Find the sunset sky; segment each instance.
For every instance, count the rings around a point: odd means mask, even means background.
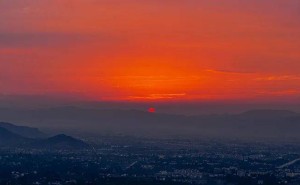
[[[250,101],[300,101],[300,0],[154,0],[0,0],[0,95],[69,95],[83,97],[90,100],[135,101],[217,101],[221,100]]]

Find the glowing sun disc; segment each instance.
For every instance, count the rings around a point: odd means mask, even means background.
[[[149,113],[155,113],[156,111],[156,109],[152,107],[151,106],[148,110]]]

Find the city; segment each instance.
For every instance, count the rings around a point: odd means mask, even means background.
[[[246,185],[262,184],[267,185],[286,184],[293,185],[299,184],[300,180],[300,145],[293,143],[275,144],[275,143],[227,141],[200,139],[195,140],[171,139],[156,139],[138,138],[122,136],[104,136],[97,139],[90,139],[90,148],[81,150],[71,151],[62,149],[53,151],[45,150],[14,148],[16,149],[1,149],[0,160],[0,184],[50,184],[54,185],[67,184],[175,184]]]

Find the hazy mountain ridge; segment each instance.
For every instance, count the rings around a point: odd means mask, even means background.
[[[150,113],[138,110],[120,110],[116,109],[106,110],[100,110],[68,106],[66,107],[60,107],[43,109],[29,110],[18,110],[15,112],[11,110],[0,111],[0,119],[7,120],[14,122],[23,122],[33,126],[55,128],[67,130],[70,129],[76,129],[83,132],[94,133],[118,133],[142,135],[144,136],[151,135],[158,135],[162,136],[170,134],[175,135],[207,136],[218,137],[265,137],[288,138],[300,138],[298,132],[300,129],[300,113],[284,110],[273,110],[269,109],[259,110],[252,110],[239,114],[217,114],[190,116],[155,113]]]

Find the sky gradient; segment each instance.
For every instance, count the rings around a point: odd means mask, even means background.
[[[0,3],[0,93],[4,95],[66,95],[70,94],[91,100],[136,101],[217,101],[221,100],[250,101],[300,101],[300,0],[254,0],[248,1],[230,0],[86,0],[3,0]]]

